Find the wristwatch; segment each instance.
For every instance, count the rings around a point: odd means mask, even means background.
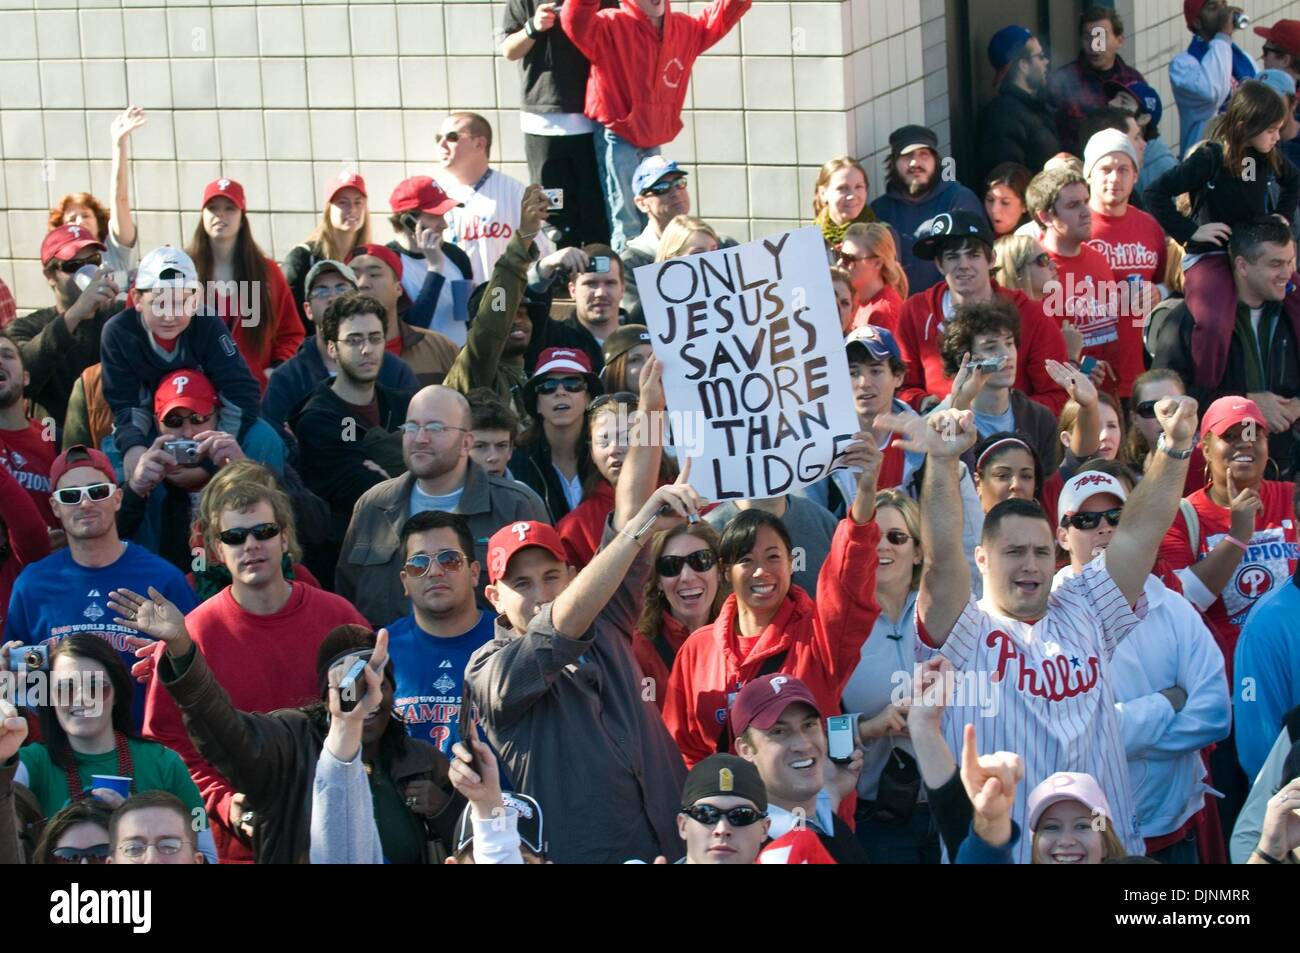
[[[1180,451],[1172,449],[1169,445],[1167,439],[1166,434],[1161,433],[1157,442],[1157,449],[1177,460],[1186,460],[1191,457],[1194,451],[1194,445],[1189,447],[1185,450]]]

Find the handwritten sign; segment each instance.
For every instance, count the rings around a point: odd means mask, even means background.
[[[839,318],[820,231],[810,226],[734,247],[643,266],[635,272],[654,352],[663,364],[665,389],[671,414],[696,414],[703,423],[703,452],[692,465],[691,484],[711,500],[775,498],[823,479],[833,468],[858,429]]]

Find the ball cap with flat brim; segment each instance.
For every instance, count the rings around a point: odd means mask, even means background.
[[[357,189],[363,197],[367,197],[365,181],[357,172],[344,172],[326,181],[324,191],[325,201],[328,206],[340,191],[349,188]]]
[[[317,277],[328,272],[336,273],[355,288],[358,284],[358,279],[354,271],[345,263],[330,259],[324,259],[315,263],[308,272],[303,286],[308,295]]]
[[[1078,801],[1087,807],[1094,817],[1103,816],[1108,819],[1112,817],[1108,800],[1097,782],[1089,774],[1072,772],[1057,772],[1044,780],[1030,793],[1027,802],[1029,831],[1034,832],[1044,813],[1054,804],[1070,800]]]
[[[889,137],[890,154],[896,157],[909,154],[920,149],[929,149],[937,154],[938,150],[938,140],[936,134],[928,128],[920,125],[906,125],[894,131]]]
[[[47,266],[52,260],[69,261],[86,248],[95,248],[102,252],[107,250],[106,246],[98,240],[94,233],[83,226],[70,224],[58,227],[47,233],[42,242],[40,253],[42,265]]]
[[[729,716],[734,737],[739,737],[751,726],[765,731],[771,728],[791,704],[804,703],[818,713],[819,708],[813,695],[804,682],[794,676],[778,673],[756,677],[744,685],[732,705]]]
[[[417,211],[441,215],[462,204],[451,198],[447,194],[430,176],[414,176],[399,182],[390,195],[390,206],[394,215]]]
[[[1267,424],[1262,413],[1255,402],[1245,397],[1229,395],[1220,398],[1212,403],[1206,411],[1201,422],[1202,433],[1211,433],[1221,438],[1228,430],[1248,420],[1255,422],[1262,430],[1267,431]]]
[[[518,552],[531,547],[539,547],[547,551],[562,563],[568,562],[561,538],[554,527],[542,521],[516,521],[501,528],[489,539],[487,556],[489,581],[494,584],[505,576],[510,561]]]
[[[986,217],[982,214],[964,210],[954,210],[940,214],[921,225],[916,231],[913,252],[916,257],[925,260],[933,260],[939,257],[943,246],[946,242],[968,238],[976,239],[992,250],[994,237]]]
[[[1275,46],[1294,57],[1300,57],[1300,20],[1288,19],[1281,19],[1269,27],[1259,26],[1254,27],[1253,32],[1263,38],[1265,42]]]
[[[709,756],[695,765],[689,772],[683,785],[682,808],[690,808],[703,798],[712,797],[738,797],[751,801],[759,811],[766,811],[768,802],[765,785],[757,769],[752,763],[732,754],[718,753]]]
[[[57,489],[62,476],[72,470],[83,467],[95,469],[107,477],[107,481],[115,485],[119,481],[110,459],[102,451],[82,445],[76,445],[65,451],[56,458],[50,467],[49,476],[51,490]]]
[[[513,810],[516,815],[516,828],[522,847],[539,856],[547,854],[547,844],[544,838],[543,814],[540,804],[532,797],[515,792],[502,792],[502,805],[508,810]],[[453,855],[458,855],[473,843],[474,830],[471,805],[466,805],[457,824],[456,845]]]
[[[1058,526],[1068,516],[1078,513],[1083,504],[1091,497],[1103,494],[1109,494],[1116,497],[1122,502],[1126,501],[1127,495],[1122,483],[1112,475],[1098,471],[1085,471],[1072,478],[1064,484],[1058,502]]]
[[[196,266],[190,256],[181,249],[171,246],[162,246],[150,252],[141,260],[136,274],[135,289],[139,291],[151,290],[163,286],[198,286],[198,278]]]

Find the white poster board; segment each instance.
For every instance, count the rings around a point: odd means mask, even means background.
[[[775,235],[738,246],[638,267],[635,275],[653,350],[663,365],[664,388],[672,421],[693,417],[692,433],[702,434],[699,456],[693,455],[689,482],[704,498],[715,501],[778,497],[822,480],[832,470],[858,428],[841,328],[820,229],[808,227]]]

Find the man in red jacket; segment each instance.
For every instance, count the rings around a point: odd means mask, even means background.
[[[696,16],[669,10],[669,0],[623,0],[618,8],[600,10],[600,0],[570,0],[561,7],[560,23],[577,48],[592,63],[586,91],[585,114],[605,128],[596,134],[596,148],[611,226],[611,246],[620,254],[627,241],[642,231],[647,221],[633,203],[632,177],[641,161],[675,138],[682,129],[681,112],[694,61],[702,53],[723,39],[749,8],[753,0],[714,0]]]
[[[1059,325],[1046,317],[1040,304],[1018,291],[1003,288],[990,278],[994,238],[985,216],[960,209],[937,216],[920,230],[912,252],[918,257],[935,261],[944,279],[905,300],[895,333],[903,360],[909,369],[897,397],[918,410],[927,410],[948,395],[952,381],[945,376],[941,348],[945,323],[964,304],[992,300],[995,295],[1013,302],[1020,314],[1020,338],[1017,354],[1017,373],[1014,386],[1058,416],[1068,399],[1065,391],[1054,382],[1044,367],[1047,359],[1067,362],[1065,343]]]

